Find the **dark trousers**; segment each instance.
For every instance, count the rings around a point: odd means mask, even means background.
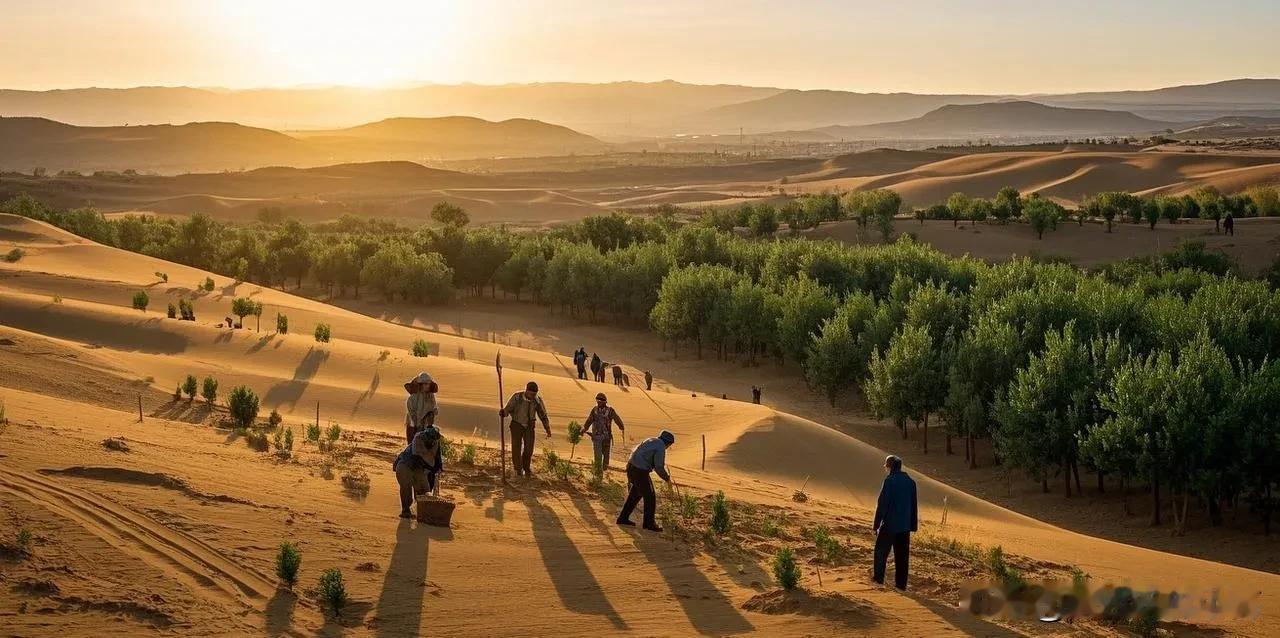
[[[895,567],[895,585],[898,590],[906,590],[908,576],[910,532],[892,533],[882,531],[878,534],[874,550],[873,578],[876,583],[884,584],[887,559],[891,548],[893,552]]]
[[[619,516],[619,520],[629,520],[637,504],[643,499],[643,525],[652,527],[656,526],[655,514],[656,510],[656,494],[649,471],[640,469],[628,464],[626,471],[630,488],[622,510]]]
[[[533,424],[524,425],[513,421],[510,425],[512,462],[518,474],[531,474],[531,464],[534,451],[535,439],[535,432]]]
[[[429,472],[424,469],[414,469],[409,463],[398,463],[394,469],[399,486],[400,498],[403,512],[410,512],[416,496],[429,493],[434,491],[436,483],[437,472]]]
[[[585,380],[587,377],[585,367],[581,364],[577,364],[576,368],[577,370],[578,379]]]

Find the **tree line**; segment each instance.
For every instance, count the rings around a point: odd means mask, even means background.
[[[594,217],[546,232],[518,233],[492,228],[468,229],[461,211],[441,209],[436,226],[411,229],[383,221],[349,217],[308,227],[293,221],[232,227],[198,215],[180,221],[127,217],[109,222],[91,210],[58,211],[21,198],[2,209],[43,219],[90,239],[271,285],[298,284],[305,276],[342,294],[373,290],[388,298],[434,303],[462,292],[496,295],[496,289],[584,320],[647,326],[680,353],[797,367],[812,387],[832,401],[861,396],[873,413],[889,420],[908,437],[912,428],[941,428],[948,454],[958,438],[971,465],[978,465],[978,440],[990,440],[997,464],[1043,484],[1058,479],[1066,496],[1081,493],[1081,471],[1095,474],[1099,491],[1109,477],[1123,490],[1146,488],[1157,524],[1168,501],[1180,531],[1193,500],[1217,524],[1224,507],[1249,507],[1269,530],[1280,472],[1280,296],[1268,283],[1239,278],[1228,258],[1192,243],[1157,258],[1134,259],[1091,271],[1024,258],[998,264],[944,255],[905,236],[893,243],[865,246],[785,238],[762,242],[739,232],[744,207],[683,222],[673,211]],[[890,225],[902,202],[885,190],[857,197],[820,195],[794,200],[801,209]],[[1053,202],[1006,189],[991,200],[948,201],[947,208],[989,210],[994,220],[1029,218]],[[1132,202],[1099,194],[1096,198],[1125,211]],[[767,216],[769,210],[753,204],[746,220]]]

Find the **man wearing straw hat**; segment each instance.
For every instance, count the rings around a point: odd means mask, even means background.
[[[615,410],[607,404],[607,396],[603,393],[597,393],[596,398],[597,404],[589,413],[584,423],[583,432],[591,438],[593,447],[595,464],[603,471],[607,471],[609,467],[612,441],[612,424],[616,423],[620,431],[625,431],[625,426]]]
[[[436,397],[438,386],[427,372],[421,372],[403,386],[409,395],[406,400],[405,430],[407,443],[412,444],[415,435],[428,426],[434,426],[435,418],[438,412]]]

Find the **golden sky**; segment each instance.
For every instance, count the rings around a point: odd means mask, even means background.
[[[44,89],[89,86],[172,85],[246,87],[330,84],[381,86],[418,83],[657,80],[876,91],[1020,93],[1155,87],[1245,77],[1280,77],[1280,9],[1274,0],[1149,0],[903,0],[899,2],[851,0],[729,1],[528,0],[524,2],[412,0],[0,0],[0,88]]]

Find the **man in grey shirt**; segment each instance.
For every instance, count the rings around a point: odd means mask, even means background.
[[[670,484],[671,480],[665,465],[665,450],[674,443],[675,437],[671,432],[663,430],[658,437],[646,439],[634,448],[626,469],[629,486],[629,492],[621,512],[616,522],[619,526],[635,526],[630,517],[637,504],[643,499],[643,529],[661,533],[662,529],[655,521],[656,503],[656,495],[650,473],[655,472],[665,481]]]

